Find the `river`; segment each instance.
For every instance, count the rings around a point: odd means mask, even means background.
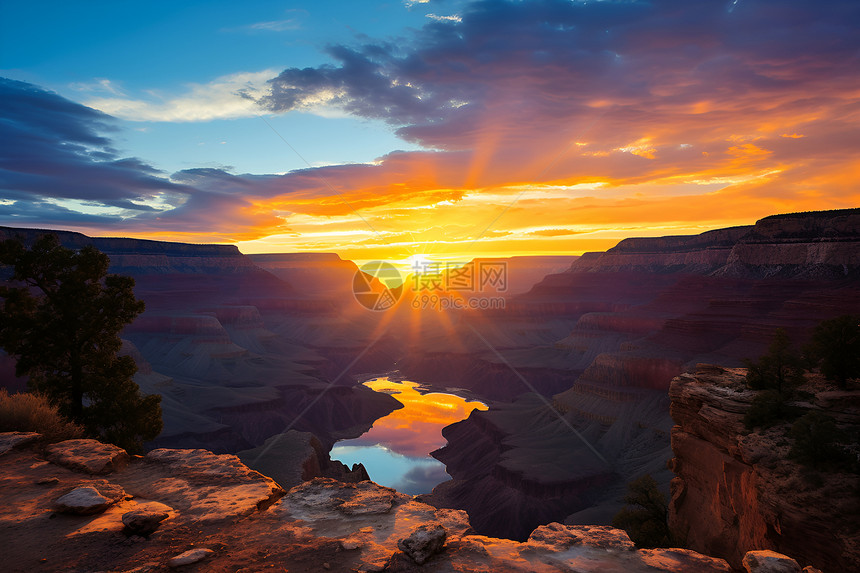
[[[446,441],[440,433],[443,427],[467,418],[473,409],[487,410],[487,406],[479,401],[474,401],[449,393],[428,390],[415,382],[391,379],[387,376],[369,379],[364,384],[375,391],[388,393],[405,406],[375,421],[371,429],[358,438],[337,442],[331,452],[331,457],[347,464],[363,463],[371,479],[378,484],[394,488],[403,493],[414,495],[430,492],[437,484],[450,479],[443,464],[429,456],[430,452],[445,445]]]

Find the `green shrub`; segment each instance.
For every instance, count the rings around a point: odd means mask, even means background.
[[[60,415],[57,408],[49,403],[44,396],[28,393],[22,393],[10,395],[5,389],[0,389],[0,432],[20,431],[25,432],[37,432],[42,434],[47,442],[54,442],[83,437],[85,433],[82,427],[67,420]]]
[[[781,395],[790,395],[794,387],[804,382],[803,364],[796,352],[792,348],[792,343],[784,329],[779,328],[775,332],[767,353],[763,355],[756,361],[744,360],[745,365],[748,370],[746,380],[749,388],[757,390],[775,390]]]
[[[668,526],[668,509],[665,497],[660,491],[657,483],[652,476],[646,475],[633,481],[628,484],[628,493],[623,500],[629,505],[613,517],[612,526],[626,531],[638,548],[666,547],[678,546],[673,541],[673,537]]]
[[[788,456],[802,463],[817,468],[838,466],[844,462],[846,456],[838,444],[840,433],[835,421],[832,417],[817,411],[813,411],[806,414],[795,422],[791,429],[790,434],[795,441]]]
[[[816,365],[820,365],[821,371],[827,379],[836,381],[841,388],[847,388],[849,379],[860,377],[860,315],[845,315],[823,321],[816,326],[812,339],[806,350],[810,362]]]
[[[751,430],[756,427],[764,428],[768,428],[781,422],[787,420],[794,418],[797,414],[797,408],[788,403],[785,396],[776,390],[765,390],[758,393],[753,399],[749,408],[746,412],[743,420],[746,427]]]

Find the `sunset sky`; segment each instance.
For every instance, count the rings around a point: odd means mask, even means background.
[[[714,228],[744,224],[774,213],[860,206],[860,3],[855,0],[605,0],[464,1],[454,0],[127,3],[113,2],[3,2],[0,6],[0,138],[0,225],[78,230],[91,235],[237,244],[243,252],[334,251],[346,258],[401,260],[418,253],[460,259],[489,255],[568,254],[607,249],[623,237],[695,233]]]

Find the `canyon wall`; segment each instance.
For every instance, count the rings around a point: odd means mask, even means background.
[[[578,508],[573,496],[558,502],[552,519],[574,523],[607,523],[620,508],[627,482],[649,472],[668,494],[672,474],[664,465],[672,457],[669,440],[671,426],[667,394],[671,379],[703,362],[740,366],[744,358],[755,358],[765,351],[776,328],[782,328],[801,346],[819,321],[860,310],[860,210],[853,210],[769,217],[752,226],[712,231],[697,236],[629,239],[605,253],[581,256],[567,272],[548,276],[525,294],[510,298],[506,311],[489,316],[461,315],[456,336],[429,339],[432,356],[409,355],[400,363],[406,375],[437,380],[439,384],[478,389],[507,404],[491,406],[490,413],[478,413],[445,434],[450,443],[433,455],[444,461],[454,481],[439,487],[439,502],[470,511],[481,532],[523,538],[534,521],[518,520],[519,514],[538,515],[548,506],[532,485],[546,482],[549,475],[563,475],[580,485]],[[563,455],[577,444],[577,431],[606,459],[609,466],[582,477]],[[540,434],[552,435],[566,423],[569,445],[535,439]],[[487,483],[502,483],[496,476],[505,476],[506,499],[485,495]],[[551,406],[527,397],[534,391],[544,394]],[[480,456],[480,464],[468,463],[471,451]],[[544,464],[518,463],[537,459],[549,460]],[[586,448],[585,459],[594,457]]]
[[[228,274],[259,271],[252,261],[240,253],[236,245],[192,244],[147,240],[142,239],[89,237],[80,233],[66,231],[0,227],[0,240],[20,238],[28,245],[35,241],[40,235],[48,233],[57,235],[62,245],[68,248],[81,248],[90,244],[109,256],[111,260],[110,272],[121,274],[209,274],[213,273]]]
[[[749,550],[769,549],[789,553],[803,565],[812,565],[826,572],[851,571],[860,568],[860,475],[804,468],[787,458],[791,440],[787,436],[788,422],[766,430],[747,431],[741,421],[755,393],[745,387],[745,370],[699,364],[695,374],[684,374],[674,379],[670,385],[671,415],[676,424],[672,430],[673,470],[676,476],[671,483],[670,526],[692,549],[724,558],[738,569],[744,555]],[[860,390],[842,391],[810,382],[802,389],[816,394],[809,402],[798,406],[834,415],[845,431],[856,433],[860,425]]]
[[[709,231],[699,235],[625,239],[604,253],[589,253],[572,265],[572,272],[616,272],[620,270],[640,270],[659,273],[685,272],[759,279],[769,277],[794,278],[823,278],[856,277],[860,272],[860,209],[841,210],[775,215],[757,221],[755,225]]]

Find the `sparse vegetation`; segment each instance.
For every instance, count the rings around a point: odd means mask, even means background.
[[[823,321],[815,328],[810,344],[806,349],[806,353],[813,365],[819,366],[823,375],[827,378],[835,382],[843,389],[847,388],[849,379],[860,377],[860,316],[854,315],[843,315],[832,319]]]
[[[626,531],[638,548],[668,547],[679,546],[673,538],[668,525],[668,508],[665,496],[659,489],[657,482],[651,475],[645,475],[633,481],[628,484],[628,492],[623,501],[629,505],[615,515],[612,521],[612,526]]]
[[[790,431],[790,436],[795,440],[788,456],[799,462],[819,469],[834,468],[846,460],[845,452],[839,447],[840,432],[833,417],[817,411],[812,411],[799,418],[793,425]]]
[[[16,431],[41,433],[48,443],[83,437],[85,433],[84,428],[65,419],[58,411],[57,407],[52,405],[44,396],[28,393],[20,393],[11,395],[4,389],[0,389],[0,432],[7,432]]]
[[[140,451],[144,440],[153,439],[162,429],[160,395],[141,396],[138,385],[132,379],[137,367],[132,357],[117,355],[121,347],[120,331],[145,309],[143,302],[136,299],[133,292],[134,280],[129,277],[107,274],[109,258],[90,245],[76,251],[62,247],[55,234],[42,235],[29,250],[20,241],[8,240],[0,243],[0,265],[11,267],[13,273],[9,285],[0,286],[0,346],[16,359],[16,371],[19,376],[28,376],[30,389],[44,396],[65,417],[84,427],[88,434],[118,445],[132,452]]]
[[[764,428],[768,428],[796,415],[797,409],[788,404],[786,398],[774,390],[765,390],[758,393],[753,399],[749,408],[745,414],[744,419],[744,423],[748,429],[752,429],[756,427]]]
[[[745,364],[748,370],[747,377],[747,383],[750,388],[758,390],[775,390],[781,395],[790,393],[793,388],[803,382],[803,366],[798,354],[793,350],[791,340],[783,329],[779,328],[775,331],[772,342],[767,353],[760,357],[758,361],[745,360]]]
[[[757,427],[768,427],[784,420],[793,418],[796,414],[796,409],[790,406],[789,402],[796,387],[804,381],[803,366],[800,357],[792,348],[791,340],[783,329],[777,329],[767,353],[760,357],[757,361],[745,360],[745,364],[748,370],[746,379],[748,387],[760,391],[753,401],[744,418],[745,425],[750,429]]]
[[[800,402],[816,403],[815,393],[807,391],[812,386],[800,387],[806,380],[800,355],[794,352],[789,338],[782,329],[778,329],[767,353],[757,361],[745,361],[748,368],[746,381],[749,388],[758,390],[744,416],[744,423],[749,430],[757,427],[764,429],[797,419],[790,428],[785,430],[785,437],[792,439],[789,457],[806,467],[804,475],[807,483],[816,483],[822,480],[816,471],[860,471],[860,457],[855,453],[856,436],[840,430],[835,419],[818,410],[808,411],[798,419],[805,410]],[[860,375],[860,316],[845,315],[832,319],[823,321],[816,327],[811,342],[804,350],[807,366],[820,366],[823,375],[845,390],[849,380]]]

